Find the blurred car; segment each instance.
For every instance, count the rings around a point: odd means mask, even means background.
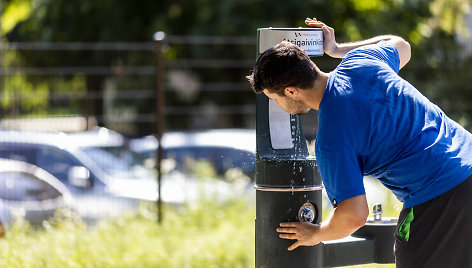
[[[115,157],[110,153],[99,149],[93,150],[83,150],[78,139],[74,139],[63,133],[51,133],[16,131],[0,131],[0,157],[28,162],[37,166],[47,171],[60,180],[70,191],[77,209],[81,217],[89,222],[109,216],[117,215],[135,209],[141,201],[152,201],[157,199],[157,185],[150,170],[142,169],[133,169],[127,162]]]
[[[141,179],[145,178],[149,179],[154,177],[154,171],[153,167],[147,167],[142,165],[144,160],[142,156],[129,150],[127,138],[121,134],[103,127],[97,127],[91,130],[67,134],[67,141],[74,144],[75,147],[80,148],[85,154],[102,168],[105,172],[114,178]]]
[[[39,225],[44,221],[54,217],[56,210],[61,209],[71,209],[71,195],[67,188],[55,177],[46,171],[31,164],[19,161],[4,159],[0,159],[0,221],[4,224],[10,224],[18,217],[22,218],[34,225]]]
[[[152,177],[153,183],[156,183],[155,158],[150,159],[146,158],[153,152],[146,153],[130,150],[130,141],[120,133],[103,127],[97,127],[91,130],[73,133],[67,135],[67,139],[72,142],[84,152],[113,178],[128,178],[142,180],[142,179]],[[173,169],[166,172],[163,177],[161,183],[161,194],[163,202],[174,204],[179,204],[195,200],[205,195],[218,196],[219,200],[239,193],[233,189],[236,186],[216,178],[207,177],[203,178],[194,176],[190,174],[185,174],[182,169]],[[157,190],[157,184],[153,187]]]
[[[228,170],[237,169],[239,170],[250,179],[253,180],[255,175],[255,165],[256,135],[255,130],[237,129],[221,129],[214,130],[187,132],[166,132],[162,138],[163,152],[163,158],[167,161],[171,160],[174,169],[185,172],[185,165],[188,160],[204,160],[209,162],[213,167],[218,175],[223,176]],[[133,139],[129,142],[129,146],[132,151],[142,155],[144,159],[155,161],[158,144],[157,139],[153,136],[147,136],[142,138]]]
[[[135,158],[140,156],[130,151],[122,135],[103,128],[98,128],[91,131],[73,134],[15,131],[0,131],[0,157],[28,162],[44,169],[59,179],[70,191],[77,210],[82,218],[90,222],[110,216],[118,215],[136,209],[140,202],[155,201],[158,197],[158,188],[156,180],[155,170],[142,165],[143,161]],[[174,204],[180,204],[199,198],[202,192],[214,194],[221,196],[230,196],[234,194],[233,186],[223,181],[209,178],[202,179],[185,175],[179,172],[172,172],[162,178],[161,195],[163,202]]]

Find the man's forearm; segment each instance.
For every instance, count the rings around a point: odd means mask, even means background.
[[[365,195],[361,195],[352,198],[342,203],[338,206],[327,220],[321,223],[318,232],[321,241],[325,241],[338,239],[343,238],[351,234],[364,225],[368,214],[368,208],[367,203],[365,199]]]
[[[317,18],[312,19],[308,18],[305,21],[306,24],[312,27],[320,28],[323,30],[324,44],[324,52],[328,55],[335,58],[343,58],[347,53],[353,49],[363,46],[377,43],[381,41],[387,41],[391,40],[397,49],[399,54],[400,60],[400,69],[408,63],[411,57],[411,49],[409,43],[402,38],[397,36],[391,35],[383,35],[371,38],[366,40],[350,43],[338,44],[335,39],[335,31],[333,28],[326,25],[322,22],[315,19]]]
[[[348,43],[343,43],[339,44],[338,43],[336,48],[330,56],[333,57],[338,58],[342,58],[350,51],[356,48],[367,45],[371,44],[375,44],[381,41],[387,41],[398,37],[391,35],[380,35],[382,36],[377,36],[366,40]]]
[[[390,41],[394,44],[397,49],[399,56],[400,60],[400,64],[399,69],[403,68],[409,61],[411,57],[411,48],[409,43],[402,38],[397,36],[391,35],[383,35],[375,37],[366,40],[350,43],[336,44],[336,47],[330,54],[331,57],[342,58],[350,51],[356,48],[367,45],[371,44],[375,44],[381,41]]]

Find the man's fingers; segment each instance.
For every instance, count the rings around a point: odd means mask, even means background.
[[[313,27],[321,27],[325,25],[324,23],[317,21],[306,21],[306,24]]]
[[[316,27],[321,28],[324,26],[324,23],[323,23],[319,21],[318,22],[316,18],[310,19],[311,18],[306,18],[305,23],[310,26],[312,27]]]
[[[280,225],[280,227],[296,227],[301,223],[299,222],[281,222]]]
[[[297,239],[296,234],[281,233],[280,235],[279,233],[279,237],[285,239],[289,239],[293,240]]]
[[[277,228],[277,232],[282,233],[296,233],[296,228]]]
[[[301,245],[300,241],[298,241],[296,242],[289,247],[288,250],[291,251],[295,249],[299,246]]]

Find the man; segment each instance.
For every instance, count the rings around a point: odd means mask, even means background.
[[[322,28],[324,36],[324,52],[330,56],[344,59],[331,74],[322,72],[299,47],[287,42],[283,42],[269,49],[260,56],[251,75],[247,77],[256,93],[262,92],[291,114],[305,114],[311,109],[318,110],[319,127],[315,147],[318,167],[328,195],[335,209],[330,218],[320,224],[285,222],[277,229],[281,238],[297,240],[288,250],[293,250],[299,246],[312,246],[324,241],[346,237],[365,224],[369,212],[363,185],[363,176],[375,176],[404,203],[395,235],[395,254],[397,267],[472,267],[472,134],[450,119],[410,84],[396,73],[411,59],[410,45],[400,37],[388,35],[348,44],[336,44],[334,29],[315,19],[306,19],[308,26]]]

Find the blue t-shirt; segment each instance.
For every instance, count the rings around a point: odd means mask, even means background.
[[[399,54],[393,43],[383,41],[377,44],[360,47],[348,53],[337,68],[331,73],[318,112],[319,126],[315,148],[318,167],[329,198],[334,206],[354,196],[365,194],[363,183],[363,176],[376,177],[397,196],[406,208],[423,203],[453,188],[472,174],[472,134],[449,118],[414,87],[398,75],[399,65]]]

